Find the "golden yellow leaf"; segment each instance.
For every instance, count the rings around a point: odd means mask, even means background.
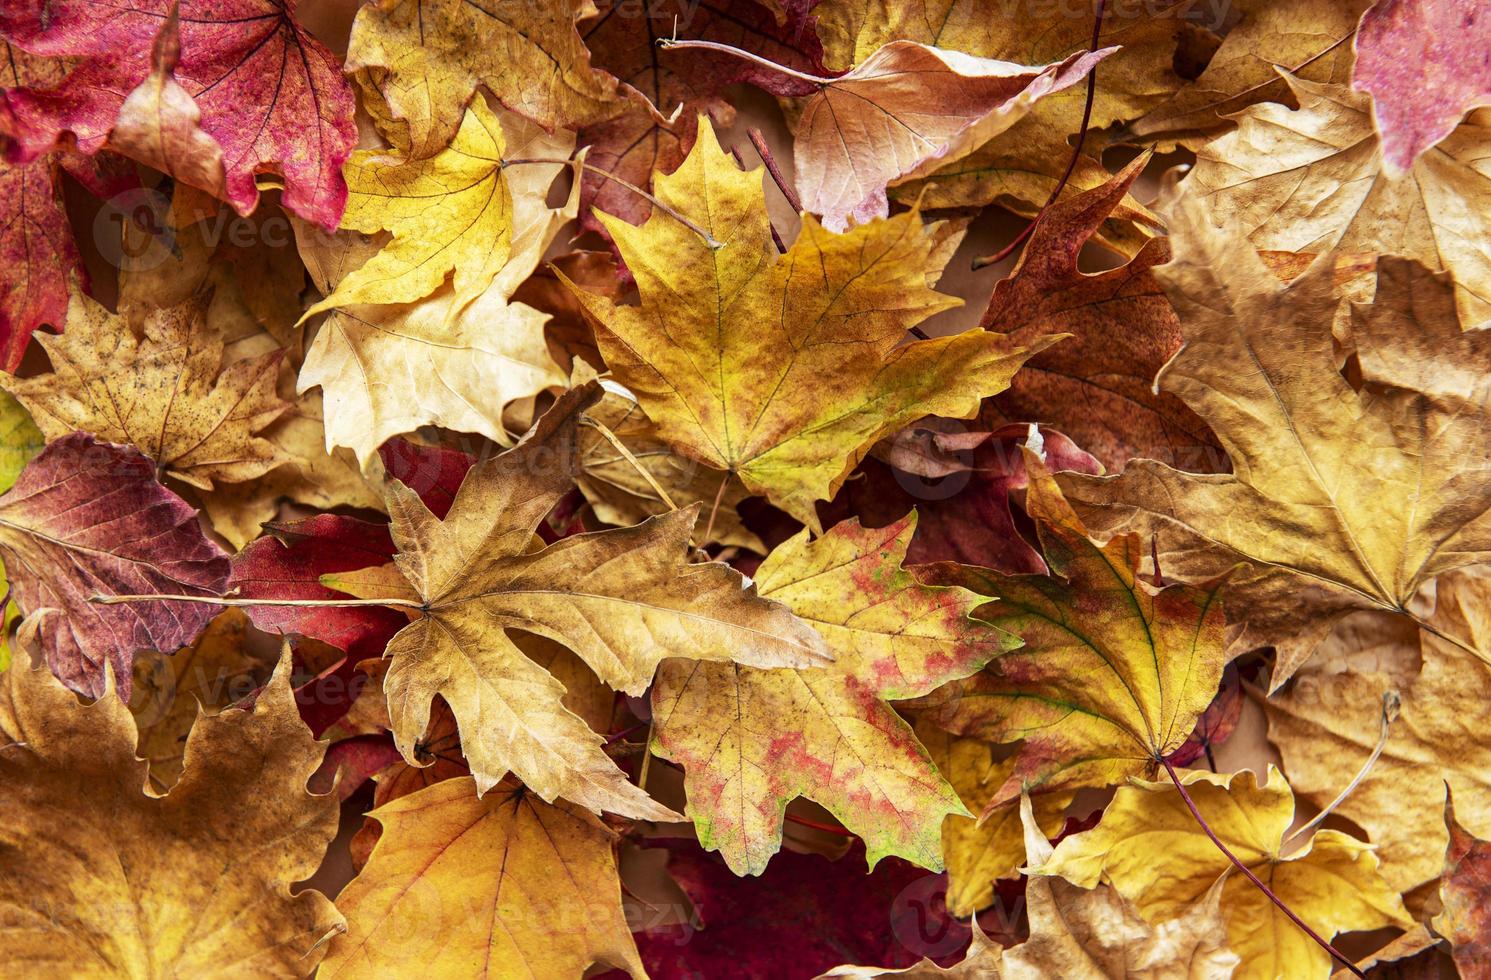
[[[1455,645],[1424,630],[1406,652],[1416,660],[1422,643],[1422,669],[1404,685],[1387,673],[1313,670],[1309,664],[1287,689],[1262,702],[1269,721],[1269,737],[1279,749],[1294,791],[1323,807],[1332,800],[1366,761],[1379,739],[1384,696],[1396,696],[1402,706],[1382,753],[1337,811],[1366,830],[1381,860],[1384,877],[1403,893],[1441,874],[1447,837],[1440,820],[1447,784],[1452,791],[1460,821],[1477,836],[1491,836],[1491,754],[1479,734],[1478,715],[1491,696],[1491,667]],[[1448,573],[1437,581],[1437,604],[1430,622],[1438,630],[1491,652],[1491,573],[1484,566]]]
[[[132,445],[153,459],[161,471],[207,491],[218,481],[231,483],[254,479],[291,458],[259,434],[291,406],[277,395],[275,385],[282,352],[274,351],[249,359],[226,361],[223,340],[209,323],[205,298],[199,294],[178,305],[154,310],[144,318],[144,338],[137,338],[126,322],[77,290],[70,303],[67,330],[61,335],[37,335],[52,362],[52,373],[4,382],[7,388],[28,410],[50,442],[80,429],[109,442]]]
[[[910,728],[887,702],[915,697],[977,669],[1009,640],[993,629],[980,630],[966,617],[982,601],[965,590],[922,587],[901,565],[914,530],[913,516],[883,529],[865,529],[857,521],[840,524],[812,543],[806,531],[774,549],[755,575],[760,596],[783,603],[822,635],[836,659],[831,666],[805,670],[764,670],[730,664],[671,662],[660,670],[653,694],[654,752],[686,769],[687,814],[694,820],[702,846],[719,850],[736,874],[760,874],[780,845],[783,815],[789,802],[800,795],[819,803],[864,841],[870,866],[891,853],[936,870],[942,866],[940,831],[944,814],[968,815],[951,786],[940,776]]]
[[[1266,783],[1260,786],[1250,771],[1229,775],[1192,771],[1181,777],[1201,814],[1218,837],[1306,923],[1328,940],[1341,932],[1411,925],[1399,894],[1382,879],[1372,847],[1336,830],[1318,830],[1298,850],[1286,847],[1284,837],[1294,816],[1294,798],[1282,774],[1270,765]],[[1202,830],[1171,782],[1136,781],[1117,790],[1098,827],[1064,839],[1038,871],[1089,889],[1104,881],[1136,906],[1145,919],[1155,923],[1180,916],[1204,898],[1223,874],[1234,867]],[[1230,948],[1241,957],[1237,978],[1327,977],[1332,959],[1247,879],[1231,870],[1222,889],[1221,906]]]
[[[350,192],[340,228],[369,234],[387,231],[393,238],[362,265],[346,274],[329,294],[306,310],[303,319],[325,310],[359,304],[409,303],[430,295],[450,278],[455,295],[451,316],[486,290],[510,258],[513,230],[513,197],[504,162],[507,145],[501,118],[479,98],[468,107],[452,143],[430,158],[406,158],[386,150],[358,150],[343,168]]]
[[[657,196],[725,244],[717,249],[658,208],[641,228],[601,215],[639,285],[641,306],[621,306],[606,297],[578,290],[597,331],[598,346],[617,380],[633,393],[660,435],[683,454],[738,476],[751,493],[762,495],[810,527],[819,526],[813,501],[830,497],[876,440],[923,414],[971,418],[981,398],[1003,389],[1030,351],[1008,352],[998,336],[979,331],[902,345],[908,327],[958,302],[925,286],[926,262],[936,243],[915,211],[857,227],[844,236],[828,233],[809,216],[796,243],[781,257],[772,242],[759,171],[743,172],[720,147],[710,125],[701,121],[698,141],[676,173],[655,177]]]
[[[1138,535],[1119,535],[1101,547],[1092,541],[1039,458],[1027,449],[1024,460],[1030,479],[1026,509],[1039,528],[1043,551],[1053,575],[1009,575],[948,562],[930,566],[923,579],[945,585],[959,585],[994,599],[975,616],[1024,640],[1024,645],[993,660],[983,671],[948,685],[920,702],[932,721],[954,732],[1001,742],[1025,741],[1008,779],[991,800],[990,808],[1016,800],[1025,784],[1051,792],[1112,784],[1134,775],[1154,776],[1160,759],[1182,747],[1217,691],[1224,666],[1224,618],[1218,580],[1199,586],[1176,584],[1154,589],[1137,575],[1146,548]]]
[[[1237,129],[1203,146],[1186,183],[1214,215],[1239,227],[1254,248],[1290,252],[1359,252],[1397,255],[1453,274],[1460,320],[1467,329],[1491,320],[1491,256],[1481,247],[1491,232],[1486,200],[1491,193],[1491,168],[1484,149],[1491,138],[1491,110],[1473,111],[1452,134],[1418,158],[1410,171],[1397,176],[1385,171],[1368,97],[1343,84],[1321,84],[1285,76],[1300,109],[1275,104],[1255,105],[1236,116]]]
[[[501,417],[505,404],[566,383],[567,377],[550,355],[543,328],[549,316],[510,297],[533,271],[559,228],[576,216],[578,181],[564,206],[551,209],[545,200],[548,187],[565,168],[560,164],[518,166],[506,175],[493,169],[489,182],[502,182],[511,198],[511,213],[501,218],[504,236],[497,247],[474,228],[466,243],[483,264],[474,297],[461,292],[459,269],[454,283],[439,282],[429,297],[391,304],[381,285],[354,288],[352,294],[367,299],[339,307],[321,324],[300,371],[299,390],[321,387],[324,395],[327,447],[348,446],[366,466],[386,439],[428,425],[482,434],[504,445],[513,442]],[[338,300],[348,283],[356,283],[392,249],[399,251],[398,239],[357,267],[372,245],[344,233],[329,240],[311,224],[296,222],[301,251],[317,285],[331,294],[313,310]],[[567,158],[574,148],[573,134],[546,134],[536,125],[505,111],[481,116],[489,124],[501,126],[499,142],[511,147],[520,158]],[[425,251],[445,232],[436,232],[433,238],[418,238],[413,247]],[[429,218],[443,228],[448,218]],[[410,167],[437,163],[440,157]]]
[[[386,803],[370,814],[385,827],[367,865],[339,896],[348,931],[334,940],[318,975],[325,980],[411,975],[472,978],[529,977],[535,980],[573,980],[597,962],[617,967],[640,979],[646,976],[623,913],[611,834],[595,816],[570,803],[546,804],[525,787],[508,781],[480,798],[472,778],[447,779]]]
[[[824,640],[778,603],[759,598],[728,565],[687,563],[696,506],[634,527],[570,536],[536,553],[528,549],[538,523],[570,487],[578,465],[577,416],[598,398],[599,387],[590,383],[563,396],[516,449],[475,465],[467,474],[445,520],[436,519],[412,490],[390,482],[388,502],[399,567],[420,603],[422,615],[393,638],[385,653],[392,661],[385,684],[396,743],[413,765],[415,744],[428,725],[432,698],[439,694],[452,707],[478,788],[484,792],[510,770],[545,800],[562,796],[588,807],[658,820],[676,816],[631,784],[600,749],[601,737],[562,705],[563,685],[516,648],[503,631],[516,628],[565,644],[611,687],[640,695],[662,659],[671,656],[769,666],[809,666],[830,660]]]
[[[995,901],[994,886],[997,880],[1017,878],[1025,859],[1025,843],[1018,802],[1011,801],[993,809],[981,819],[954,814],[945,817],[942,828],[942,850],[949,880],[945,900],[949,912],[957,917],[970,916],[990,906]],[[980,739],[955,736],[925,719],[919,719],[914,730],[940,772],[954,788],[969,813],[981,814],[1013,775],[1015,764],[1014,751],[1007,750],[1009,757],[995,760],[992,744]],[[1061,829],[1070,793],[1042,793],[1032,799],[1041,831],[1052,836]]]
[[[480,87],[492,93],[506,108],[530,118],[547,129],[573,128],[614,115],[622,109],[615,79],[590,66],[590,55],[575,28],[575,20],[593,6],[586,0],[556,0],[537,4],[528,0],[490,0],[477,4],[453,0],[379,0],[362,6],[353,25],[345,70],[362,73],[385,101],[393,118],[407,127],[410,152],[416,158],[434,157],[453,139],[462,112]]]
[[[0,698],[0,735],[10,747],[0,754],[0,917],[6,924],[6,972],[16,976],[306,976],[322,956],[317,942],[342,922],[330,901],[312,889],[291,896],[291,886],[314,872],[338,828],[335,797],[309,795],[305,786],[323,754],[299,718],[289,683],[288,652],[251,710],[232,710],[198,720],[187,739],[185,772],[165,797],[147,793],[147,763],[135,757],[136,726],[112,687],[93,705],[85,706],[48,673],[18,665],[5,673]]]
[[[1229,583],[1228,604],[1247,628],[1234,649],[1273,644],[1279,649],[1272,683],[1279,686],[1308,657],[1334,621],[1352,609],[1376,608],[1402,613],[1421,586],[1447,570],[1491,559],[1491,430],[1486,416],[1491,365],[1491,333],[1459,330],[1451,283],[1406,260],[1384,256],[1378,263],[1374,304],[1354,308],[1351,328],[1365,386],[1358,392],[1342,377],[1331,331],[1333,262],[1323,259],[1287,286],[1280,284],[1247,245],[1212,228],[1199,199],[1187,196],[1171,222],[1176,261],[1155,270],[1181,317],[1186,346],[1163,368],[1157,384],[1177,394],[1209,424],[1233,462],[1233,475],[1188,474],[1150,460],[1134,460],[1120,476],[1105,479],[1063,474],[1059,479],[1088,525],[1103,533],[1121,529],[1158,536],[1164,575],[1190,580],[1216,574],[1244,559],[1256,570]]]
[[[42,450],[45,444],[44,437],[24,408],[7,392],[0,390],[0,494],[13,486],[25,465]],[[0,616],[0,671],[8,668],[12,660],[10,626],[20,618],[20,611],[9,597],[10,587],[3,565],[0,565],[0,587],[6,596]]]

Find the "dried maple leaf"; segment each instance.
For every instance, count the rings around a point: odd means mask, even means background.
[[[314,890],[290,891],[316,869],[338,826],[335,798],[307,794],[306,783],[323,755],[297,714],[289,683],[290,661],[286,655],[251,710],[231,710],[198,719],[187,739],[185,772],[164,797],[147,792],[147,762],[135,757],[136,727],[126,706],[111,694],[86,707],[44,671],[16,667],[6,672],[0,698],[0,734],[9,747],[0,757],[0,916],[7,924],[7,971],[20,975],[202,976],[300,976],[315,968],[321,954],[317,941],[342,923],[330,901]]]
[[[1198,145],[1205,140],[1200,134],[1217,132],[1229,126],[1229,115],[1259,102],[1291,103],[1288,85],[1277,73],[1280,66],[1308,81],[1335,83],[1348,81],[1353,63],[1351,42],[1360,16],[1371,0],[1237,0],[1229,5],[1241,19],[1227,30],[1202,73],[1167,100],[1126,125],[1115,138],[1148,142],[1159,140],[1162,147],[1174,140]]]
[[[1336,830],[1318,830],[1299,848],[1291,851],[1284,838],[1295,813],[1289,785],[1272,765],[1261,787],[1250,771],[1227,775],[1192,771],[1181,777],[1202,816],[1220,840],[1309,926],[1328,940],[1341,932],[1412,924],[1397,893],[1381,877],[1372,847]],[[1172,783],[1136,781],[1117,790],[1098,827],[1064,839],[1038,871],[1089,888],[1106,881],[1150,922],[1176,918],[1201,901],[1232,865],[1199,826]],[[1325,976],[1331,957],[1296,926],[1255,886],[1241,875],[1230,874],[1222,885],[1221,905],[1229,947],[1242,958],[1236,977]]]
[[[380,806],[371,815],[385,827],[366,867],[342,892],[338,901],[347,918],[347,933],[333,940],[318,976],[329,978],[383,977],[412,970],[485,978],[511,975],[515,969],[536,980],[569,980],[599,961],[625,970],[634,977],[646,976],[623,914],[611,834],[595,816],[570,803],[546,804],[523,786],[506,783],[480,798],[470,777],[445,780]]]
[[[887,185],[924,176],[963,157],[1003,132],[1044,97],[1079,83],[1113,48],[1077,53],[1049,64],[1017,65],[907,41],[894,41],[883,46],[842,76],[823,80],[801,108],[794,143],[797,190],[805,210],[822,216],[824,227],[836,231],[888,215]]]
[[[687,564],[687,546],[697,507],[634,527],[568,537],[537,553],[527,552],[535,529],[557,500],[569,490],[577,465],[578,414],[598,397],[599,388],[590,385],[564,395],[518,448],[472,467],[443,522],[402,484],[391,484],[388,497],[398,567],[423,614],[391,640],[386,653],[392,662],[385,684],[395,736],[406,759],[415,764],[415,744],[428,725],[431,699],[438,694],[449,703],[460,724],[464,750],[481,791],[495,784],[509,769],[546,800],[561,796],[591,808],[655,818],[673,815],[632,785],[599,749],[601,737],[561,704],[563,686],[514,646],[503,630],[519,629],[552,639],[573,649],[609,686],[640,695],[662,659],[673,656],[765,666],[810,666],[830,659],[823,640],[779,603],[758,598],[725,564]]]
[[[180,10],[180,60],[174,71],[175,80],[201,111],[200,128],[221,146],[226,173],[226,199],[243,215],[253,211],[258,201],[257,173],[272,169],[285,176],[284,204],[295,213],[328,229],[336,227],[347,195],[340,170],[356,142],[353,96],[336,57],[297,23],[294,0],[134,0],[128,5],[103,5],[84,0],[21,0],[0,10],[0,32],[14,45],[36,55],[72,59],[75,67],[56,85],[14,88],[5,93],[12,124],[9,132],[23,161],[48,151],[63,133],[70,133],[84,152],[91,153],[103,146],[127,96],[151,75],[153,46],[171,10]]]
[[[198,295],[177,306],[155,310],[145,318],[143,338],[137,338],[123,319],[75,291],[65,334],[39,338],[55,369],[51,373],[7,382],[7,388],[30,412],[40,428],[52,440],[81,429],[109,441],[134,446],[154,460],[161,472],[208,491],[218,482],[242,482],[262,475],[291,458],[258,434],[291,407],[276,394],[275,383],[282,352],[277,349],[257,357],[225,363],[223,338],[207,323],[206,297]]]
[[[453,146],[434,159],[396,164],[395,169],[421,173],[420,181],[434,183],[440,206],[414,195],[401,200],[411,210],[408,228],[368,197],[364,230],[393,227],[395,238],[360,266],[355,264],[374,246],[340,236],[329,241],[298,225],[301,250],[317,284],[331,294],[307,312],[339,306],[320,326],[299,374],[299,390],[322,387],[326,406],[328,446],[349,446],[365,465],[385,440],[428,424],[482,434],[502,444],[512,443],[501,414],[506,403],[566,384],[567,378],[550,356],[543,329],[548,315],[509,298],[534,269],[559,228],[575,216],[577,192],[560,208],[549,208],[544,193],[565,166],[558,164],[523,166],[505,174],[499,154],[508,145],[522,158],[565,158],[573,149],[572,135],[550,135],[509,112],[492,112],[477,101],[467,113],[467,127],[491,142],[480,160],[469,155],[472,148]],[[448,157],[454,170],[470,169],[479,182],[453,193],[429,170]],[[476,223],[452,238],[446,207],[475,210]],[[348,215],[359,213],[361,177],[352,176],[354,192]],[[446,283],[446,272],[455,263],[454,282]]]
[[[210,604],[159,600],[105,605],[89,601],[95,594],[221,594],[228,576],[228,557],[202,534],[193,509],[156,482],[154,463],[134,450],[101,442],[79,432],[52,443],[24,469],[9,492],[0,497],[0,549],[19,608],[28,616],[21,626],[21,642],[37,642],[53,672],[69,687],[96,698],[104,692],[106,661],[116,670],[121,697],[129,698],[132,654],[141,649],[176,650],[192,642],[218,609]]]
[[[1043,211],[1011,275],[997,284],[981,325],[1008,335],[1012,344],[1030,345],[1043,337],[1069,334],[1066,339],[1031,358],[993,402],[1010,421],[1040,421],[1060,430],[1100,460],[1111,471],[1120,471],[1130,458],[1155,458],[1198,473],[1225,470],[1228,460],[1205,425],[1176,395],[1151,388],[1157,373],[1182,344],[1181,326],[1152,269],[1171,258],[1166,239],[1150,239],[1127,264],[1094,275],[1079,270],[1078,259],[1083,247],[1122,200],[1149,160],[1141,156],[1105,184],[1062,200]]]
[[[1038,526],[1045,556],[1054,575],[1002,576],[986,570],[951,564],[929,566],[923,580],[960,585],[995,599],[976,616],[1024,640],[1024,645],[995,659],[981,672],[944,688],[923,701],[937,723],[954,732],[1001,742],[1026,740],[1012,773],[991,802],[991,808],[1015,799],[1025,784],[1050,792],[1117,783],[1132,775],[1153,775],[1160,759],[1183,746],[1216,692],[1224,665],[1224,618],[1216,581],[1200,587],[1176,584],[1152,589],[1137,576],[1145,549],[1139,535],[1118,535],[1103,547],[1094,543],[1037,457],[1027,449],[1026,466],[1032,477],[1025,507]]]
[[[809,526],[818,526],[812,502],[829,498],[878,438],[923,415],[973,416],[980,397],[1001,390],[1029,352],[1007,353],[998,337],[979,331],[901,346],[905,331],[916,322],[957,302],[925,286],[932,240],[914,211],[833,236],[810,218],[788,253],[779,256],[772,241],[759,171],[742,172],[705,125],[688,159],[674,174],[655,178],[658,197],[725,244],[716,249],[673,217],[655,212],[642,228],[602,217],[641,289],[641,306],[621,306],[604,296],[577,290],[594,325],[601,351],[617,380],[633,392],[660,435],[683,454],[740,477],[748,491],[761,495]]]
[[[132,691],[129,705],[138,733],[134,752],[149,765],[149,782],[153,793],[163,794],[178,782],[186,763],[184,754],[192,727],[199,720],[239,702],[259,691],[275,663],[250,651],[246,645],[248,619],[241,610],[229,609],[210,622],[190,647],[168,654],[143,651],[134,658]]]
[[[938,870],[942,867],[940,836],[944,814],[968,814],[954,791],[940,775],[910,729],[887,702],[912,698],[978,669],[1008,639],[991,630],[979,632],[966,616],[981,600],[965,590],[922,587],[901,565],[915,525],[910,517],[886,529],[866,530],[855,522],[838,525],[812,543],[806,531],[773,550],[754,577],[761,596],[781,602],[820,632],[836,659],[831,667],[806,670],[763,670],[729,664],[669,663],[660,670],[653,694],[654,752],[685,768],[688,809],[704,848],[718,849],[737,874],[760,874],[780,846],[783,814],[789,801],[801,795],[822,805],[865,842],[870,867],[889,854]]]
[[[576,18],[593,8],[587,0],[533,3],[528,0],[497,0],[476,4],[453,0],[380,0],[363,6],[354,21],[345,70],[362,74],[385,101],[393,119],[405,132],[393,138],[416,158],[433,157],[451,142],[462,122],[461,114],[480,87],[493,94],[507,109],[523,115],[547,129],[574,128],[612,116],[619,109],[615,78],[590,66],[590,55],[575,28]]]
[[[1432,920],[1433,930],[1452,944],[1455,965],[1460,976],[1469,980],[1482,980],[1491,974],[1491,947],[1488,943],[1491,927],[1486,921],[1488,882],[1491,877],[1491,846],[1458,824],[1453,798],[1446,798],[1443,814],[1448,840],[1445,851],[1440,893],[1442,909]]]
[[[1491,259],[1480,246],[1491,233],[1484,201],[1491,188],[1491,175],[1484,170],[1484,149],[1491,131],[1491,113],[1475,112],[1401,175],[1385,171],[1366,96],[1343,85],[1318,84],[1285,75],[1300,109],[1271,104],[1254,106],[1235,117],[1239,128],[1203,146],[1185,183],[1215,216],[1240,226],[1249,243],[1260,250],[1319,253],[1332,250],[1398,255],[1453,274],[1460,319],[1468,329],[1491,319]]]
[[[1473,832],[1491,835],[1491,792],[1482,776],[1491,763],[1473,720],[1491,693],[1491,669],[1475,656],[1424,630],[1407,650],[1416,660],[1422,642],[1422,669],[1406,685],[1384,672],[1306,670],[1297,675],[1291,687],[1262,702],[1269,719],[1269,738],[1278,748],[1295,792],[1322,806],[1334,799],[1348,775],[1363,766],[1379,739],[1386,696],[1401,704],[1382,753],[1336,811],[1366,829],[1382,863],[1383,876],[1403,893],[1440,874],[1446,837],[1437,825],[1446,785],[1453,791],[1462,820]],[[1483,568],[1452,571],[1437,581],[1437,605],[1430,622],[1438,632],[1484,644],[1491,631],[1491,580]]]
[[[1355,40],[1356,60],[1352,75],[1353,86],[1372,95],[1373,118],[1381,137],[1384,161],[1390,173],[1409,171],[1418,157],[1453,131],[1469,109],[1491,104],[1491,68],[1482,56],[1491,41],[1491,16],[1474,0],[1379,0],[1362,17]]]
[[[929,960],[904,969],[888,970],[872,967],[841,967],[821,975],[825,978],[869,978],[899,976],[914,980],[942,977],[970,980],[1041,980],[1074,977],[1084,980],[1131,980],[1179,976],[1200,980],[1224,980],[1232,976],[1240,958],[1227,947],[1220,907],[1222,888],[1215,884],[1193,905],[1175,917],[1155,923],[1147,922],[1127,899],[1110,886],[1080,887],[1058,878],[1035,874],[1028,879],[1024,892],[1030,937],[1007,949],[990,942],[977,927],[969,951],[961,961],[945,968]],[[1038,869],[1050,859],[1053,848],[1038,825],[1029,798],[1023,798],[1016,827],[1026,866]]]
[[[1235,475],[1187,474],[1155,461],[1133,460],[1122,475],[1104,480],[1073,474],[1059,478],[1089,525],[1105,532],[1122,527],[1160,536],[1160,543],[1184,552],[1160,559],[1166,575],[1189,579],[1214,575],[1244,558],[1257,568],[1229,585],[1229,606],[1247,626],[1235,649],[1273,644],[1279,649],[1272,684],[1279,685],[1307,658],[1334,621],[1352,609],[1377,608],[1403,613],[1419,587],[1445,571],[1491,558],[1491,443],[1486,439],[1487,372],[1491,370],[1491,333],[1459,330],[1451,284],[1406,260],[1383,256],[1378,264],[1375,302],[1354,308],[1351,327],[1366,387],[1356,392],[1340,374],[1330,326],[1334,307],[1330,264],[1322,261],[1287,286],[1280,284],[1247,246],[1211,227],[1197,200],[1185,198],[1171,227],[1177,260],[1155,271],[1181,316],[1186,343],[1157,380],[1205,418],[1232,459]]]

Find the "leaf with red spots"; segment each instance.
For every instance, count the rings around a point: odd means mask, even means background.
[[[105,692],[105,662],[112,664],[120,697],[130,696],[133,654],[144,649],[175,651],[190,644],[219,608],[215,604],[175,601],[143,601],[104,605],[89,601],[95,594],[222,594],[230,570],[227,556],[202,534],[195,510],[158,483],[154,464],[136,450],[97,441],[78,432],[54,442],[26,467],[13,487],[0,500],[0,551],[20,608],[27,617],[21,627],[22,643],[37,642],[54,674],[74,690],[96,698]]]
[[[1433,929],[1452,944],[1455,964],[1461,976],[1478,980],[1491,975],[1491,924],[1488,920],[1488,896],[1491,892],[1491,845],[1466,831],[1456,820],[1453,799],[1447,797],[1444,812],[1450,837],[1445,856],[1444,876],[1439,890],[1443,909],[1432,921]]]
[[[226,175],[226,200],[244,215],[258,204],[257,174],[268,171],[284,176],[284,206],[330,230],[338,224],[348,192],[340,170],[356,143],[353,96],[336,57],[300,25],[295,16],[295,0],[180,0],[180,57],[173,78],[200,110],[200,128],[221,146]],[[75,65],[62,82],[50,85],[25,84],[5,91],[11,154],[23,163],[49,151],[63,134],[72,134],[83,153],[94,153],[106,144],[126,97],[151,75],[154,43],[175,3],[171,0],[137,0],[124,4],[105,4],[84,0],[18,0],[0,7],[0,33],[13,45],[35,55],[74,60]]]
[[[870,865],[892,853],[934,870],[942,867],[940,832],[944,815],[968,813],[907,725],[887,702],[920,696],[949,681],[971,674],[1006,644],[1004,634],[972,624],[966,616],[981,600],[963,589],[922,587],[901,565],[913,533],[914,517],[881,530],[864,529],[855,522],[838,525],[814,542],[804,532],[775,549],[756,573],[761,596],[783,602],[820,632],[836,657],[831,667],[803,669],[758,669],[730,664],[668,662],[660,669],[653,695],[655,753],[685,767],[688,808],[705,848],[718,849],[736,874],[760,874],[780,845],[784,812],[789,801],[801,795],[820,803],[865,841]]]
[[[1491,103],[1491,11],[1482,0],[1380,0],[1362,16],[1355,41],[1354,88],[1372,95],[1374,121],[1381,138],[1383,159],[1389,170],[1403,174],[1412,168],[1417,157],[1450,134],[1468,110]]]
[[[948,564],[929,566],[926,581],[965,587],[995,600],[975,615],[1024,640],[1024,646],[998,658],[979,673],[947,686],[919,704],[934,722],[952,732],[1004,743],[1025,740],[1012,772],[990,802],[989,810],[1019,797],[1023,785],[1051,791],[1106,786],[1135,775],[1153,776],[1161,759],[1184,746],[1219,688],[1224,665],[1224,618],[1217,583],[1151,588],[1137,573],[1148,546],[1137,534],[1115,536],[1105,547],[1094,544],[1039,459],[1027,449],[1025,462],[1031,476],[1026,508],[1036,522],[1051,575],[1006,576],[973,567]]]

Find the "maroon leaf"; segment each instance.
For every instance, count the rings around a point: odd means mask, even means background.
[[[36,640],[54,674],[72,689],[96,698],[105,691],[105,662],[112,664],[120,697],[127,700],[131,692],[133,653],[144,648],[172,652],[190,644],[221,607],[213,604],[172,601],[146,601],[104,605],[88,601],[93,595],[144,594],[221,595],[229,575],[229,557],[203,534],[194,509],[158,483],[153,462],[134,449],[99,442],[89,435],[77,432],[51,444],[25,468],[11,490],[0,498],[0,551],[20,608],[28,617],[21,627],[23,641]]]

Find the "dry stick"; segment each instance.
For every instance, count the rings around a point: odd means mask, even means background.
[[[973,260],[972,269],[976,271],[1004,260],[1023,244],[1032,233],[1042,213],[1055,203],[1073,173],[1080,158],[1089,126],[1095,98],[1097,67],[1095,64],[1088,72],[1084,109],[1077,141],[1064,172],[1056,186],[1038,213],[1015,239],[997,253]],[[1097,0],[1090,51],[1095,53],[1100,42],[1100,36],[1105,13],[1106,0]]]
[[[136,602],[150,602],[161,601],[188,602],[237,607],[278,606],[334,608],[368,606],[395,606],[424,609],[424,604],[418,601],[393,597],[381,598],[311,599],[260,599],[178,594],[127,594],[111,595],[95,594],[88,597],[88,602],[109,605]]]
[[[1318,826],[1354,792],[1365,779],[1382,754],[1389,739],[1392,722],[1397,718],[1401,703],[1397,691],[1389,691],[1383,694],[1379,737],[1371,754],[1353,778],[1339,794],[1311,820],[1292,833],[1284,842],[1282,850],[1288,850],[1292,844],[1303,839],[1308,833]]]
[[[749,61],[788,77],[823,86],[831,85],[836,79],[812,75],[781,65],[748,51],[722,43],[703,40],[679,40],[668,38],[658,38],[657,43],[661,49],[687,48],[718,51]]]
[[[578,166],[587,172],[595,174],[618,184],[651,202],[654,206],[697,234],[704,239],[709,248],[718,249],[723,247],[723,243],[719,242],[707,231],[644,189],[614,174],[585,162],[567,159],[553,158],[521,158],[501,161],[501,167],[528,165],[547,165]]]
[[[710,539],[718,510],[720,506],[725,488],[733,471],[727,470],[723,475],[712,505],[705,533],[700,543],[702,547],[707,545]]]
[[[758,153],[769,174],[784,197],[796,213],[802,214],[801,202],[795,191],[785,179],[778,166],[771,151],[759,128],[750,128],[747,134],[750,141]]]
[[[668,493],[640,463],[634,455],[607,426],[592,417],[582,415],[579,423],[597,429],[628,462],[635,468],[670,511],[677,511],[679,508]]]
[[[784,254],[788,251],[788,247],[768,215],[768,226],[773,242],[778,254]],[[730,152],[737,165],[743,169],[747,166],[738,147],[732,145]]]
[[[1169,760],[1161,756],[1159,760],[1169,775],[1193,817],[1209,839],[1236,868],[1297,926],[1312,940],[1359,979],[1365,976],[1355,965],[1307,924],[1291,909],[1249,868],[1222,842],[1203,817]]]

